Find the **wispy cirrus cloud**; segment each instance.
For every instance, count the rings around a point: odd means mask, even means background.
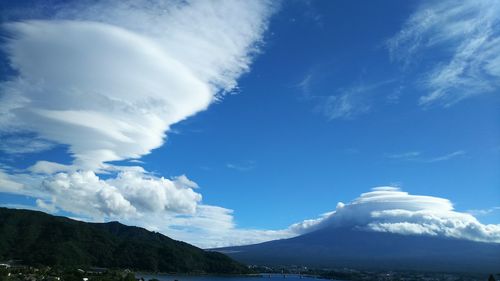
[[[423,87],[429,92],[420,97],[419,104],[426,105],[436,103],[449,106],[459,101],[472,96],[487,93],[495,93],[500,87],[500,2],[494,0],[476,1],[472,0],[462,1],[428,1],[420,5],[418,9],[405,23],[401,31],[387,42],[391,58],[395,61],[400,62],[407,68],[418,67],[429,70],[421,74]]]
[[[324,89],[319,90],[316,86],[318,78],[314,71],[310,71],[296,86],[300,89],[302,93],[301,100],[314,103],[314,111],[322,115],[329,120],[347,120],[354,119],[371,111],[376,101],[379,97],[381,89],[389,86],[396,81],[392,79],[369,83],[365,82],[359,82],[346,87],[342,87],[335,89],[328,89],[325,93]]]
[[[352,119],[360,115],[367,113],[371,110],[371,104],[369,101],[369,91],[374,88],[374,86],[358,85],[353,87],[339,90],[337,94],[326,96],[316,105],[316,110],[325,116],[328,120],[339,119]]]
[[[496,206],[498,207],[494,207],[485,209],[479,209],[467,210],[466,212],[472,215],[477,216],[483,216],[488,215],[495,212],[499,212],[500,210],[500,206]]]
[[[388,158],[397,159],[414,159],[420,156],[421,154],[421,152],[417,151],[410,151],[408,152],[392,154],[388,154],[387,156]]]
[[[413,161],[430,163],[437,162],[446,161],[466,154],[466,152],[462,150],[458,150],[447,154],[431,157],[423,155],[423,153],[419,151],[412,151],[400,153],[391,154],[387,154],[386,157],[391,159],[400,160]]]
[[[227,163],[226,166],[227,168],[232,169],[243,172],[253,170],[256,166],[256,162],[251,160],[247,161],[239,162],[235,162]]]
[[[423,161],[430,162],[437,162],[449,160],[453,158],[454,158],[465,155],[466,153],[466,152],[462,150],[458,150],[447,154],[432,158],[426,159]]]

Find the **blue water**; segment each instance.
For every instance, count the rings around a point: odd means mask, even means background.
[[[297,275],[288,274],[284,276],[281,274],[263,274],[260,276],[195,276],[173,275],[157,275],[139,274],[139,273],[135,275],[138,278],[143,277],[147,281],[150,279],[155,278],[161,281],[220,281],[319,281],[323,279],[319,279],[311,277],[301,277]]]

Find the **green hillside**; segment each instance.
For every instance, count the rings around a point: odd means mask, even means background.
[[[0,208],[0,260],[18,259],[29,265],[70,266],[95,266],[113,268],[127,268],[138,270],[185,273],[190,272],[219,273],[246,273],[248,268],[219,253],[205,251],[189,244],[171,239],[161,234],[153,232],[137,227],[126,226],[117,222],[101,223],[87,223],[69,219],[64,217],[58,217],[35,211]]]

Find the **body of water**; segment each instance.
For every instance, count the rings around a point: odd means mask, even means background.
[[[142,274],[138,273],[135,277],[139,278],[143,277],[145,281],[155,278],[161,281],[226,281],[316,281],[323,280],[312,277],[301,276],[293,274],[265,274],[254,276],[217,276],[205,275],[201,276],[179,275],[158,275]]]

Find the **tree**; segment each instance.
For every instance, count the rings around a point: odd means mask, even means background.
[[[0,267],[0,281],[4,281],[8,280],[8,270],[6,268],[2,267]]]

